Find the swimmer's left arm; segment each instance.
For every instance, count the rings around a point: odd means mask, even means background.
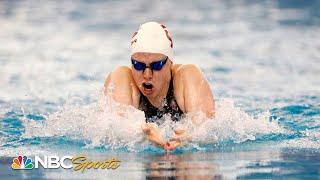
[[[199,124],[208,118],[213,118],[215,114],[215,103],[214,98],[209,85],[207,81],[199,68],[193,65],[183,65],[179,76],[182,80],[183,90],[184,108],[183,109],[186,114],[191,116],[192,121],[195,125]],[[192,141],[191,135],[184,129],[176,129],[174,132],[174,136],[170,138],[169,145],[169,149],[173,150],[178,147],[184,142],[188,141]],[[203,112],[206,117],[200,116],[197,115],[197,112]]]
[[[213,118],[215,114],[215,103],[213,95],[208,82],[199,68],[194,65],[184,65],[181,76],[183,85],[184,108],[186,113],[189,114],[200,112],[203,112],[206,116],[208,118]]]

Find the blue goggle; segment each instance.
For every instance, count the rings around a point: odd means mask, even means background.
[[[138,71],[143,71],[147,68],[150,68],[152,70],[160,71],[166,63],[168,58],[168,56],[163,60],[161,60],[150,63],[150,66],[148,66],[145,64],[146,63],[140,62],[132,58],[131,59],[132,64],[135,70],[136,69]]]

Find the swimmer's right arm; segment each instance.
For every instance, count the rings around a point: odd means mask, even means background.
[[[105,89],[104,94],[107,95],[111,96],[115,101],[125,105],[131,105],[138,109],[139,101],[139,97],[137,92],[140,91],[134,86],[133,77],[132,79],[131,69],[125,66],[120,66],[110,73],[106,79],[104,85]],[[166,144],[166,140],[165,142],[159,133],[159,132],[157,128],[149,123],[147,123],[142,125],[142,130],[147,139],[152,142],[160,146],[165,148]],[[119,109],[119,113],[117,114],[121,115],[121,109]],[[148,124],[150,125],[145,125]]]
[[[115,101],[125,105],[132,105],[136,107],[137,109],[137,105],[136,98],[133,97],[134,94],[132,84],[133,81],[131,73],[131,69],[125,66],[121,66],[117,68],[114,71],[109,74],[104,83],[105,91],[104,90],[105,95],[110,95]]]

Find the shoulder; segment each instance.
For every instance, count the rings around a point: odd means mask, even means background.
[[[174,90],[174,94],[178,104],[182,111],[187,112],[187,110],[185,106],[186,105],[185,98],[186,93],[188,93],[192,87],[196,87],[199,82],[203,79],[202,77],[200,68],[195,65],[191,64],[184,64],[186,65],[178,64],[174,64],[172,68],[173,82]]]
[[[200,79],[203,79],[203,75],[202,72],[198,66],[193,64],[186,64],[184,65],[178,64],[173,67],[173,73],[175,77],[175,79],[183,82],[184,83],[191,83],[195,82]]]
[[[119,66],[115,68],[108,76],[108,77],[112,78],[110,77],[115,78],[129,78],[131,75],[131,69],[129,67],[125,66]]]
[[[140,94],[132,76],[132,69],[126,66],[118,66],[118,67],[114,69],[111,73],[108,74],[104,83],[105,91],[106,94],[108,90],[111,84],[112,84],[112,94],[115,100],[122,103],[137,106],[137,100]]]
[[[112,83],[118,83],[116,82],[126,83],[126,82],[129,83],[131,81],[132,77],[131,69],[129,67],[125,66],[117,66],[113,71],[108,74],[106,78],[104,83],[104,87],[106,88]]]
[[[179,106],[181,105],[183,111],[187,113],[192,112],[196,112],[201,111],[206,113],[207,117],[212,117],[214,114],[214,100],[212,92],[209,84],[201,70],[198,66],[191,64],[187,64],[185,65],[180,65],[173,68],[174,79],[173,79],[175,91],[175,94],[177,98]]]

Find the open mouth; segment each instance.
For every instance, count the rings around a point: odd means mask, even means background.
[[[153,87],[154,86],[150,83],[143,83],[142,86],[146,89],[152,89]]]

